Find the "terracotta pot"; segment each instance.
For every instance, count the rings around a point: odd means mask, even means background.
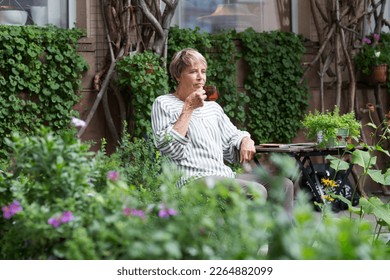
[[[388,70],[388,66],[387,64],[383,64],[381,65],[372,67],[372,71],[370,75],[367,76],[367,82],[371,85],[383,84],[386,83],[387,79]]]

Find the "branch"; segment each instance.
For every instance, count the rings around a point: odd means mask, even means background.
[[[107,94],[103,94],[103,107],[106,118],[107,125],[110,132],[113,137],[114,142],[116,145],[119,141],[119,136],[117,131],[113,120],[111,114],[108,100],[108,96]]]
[[[162,2],[164,2],[166,6],[170,8],[171,9],[175,9],[178,3],[178,0],[162,0]]]
[[[107,22],[107,19],[104,12],[105,0],[101,0],[101,4],[103,15],[103,21],[104,19],[106,33],[109,46],[110,53],[111,59],[111,63],[106,76],[104,80],[101,88],[89,113],[85,122],[86,122],[85,126],[80,129],[77,134],[78,137],[81,137],[84,133],[88,127],[92,119],[95,114],[99,104],[105,93],[109,84],[112,75],[113,75],[116,64],[116,58],[115,58],[112,45]],[[123,54],[123,47],[121,52],[120,50],[119,52],[119,56]],[[97,83],[97,81],[94,82]]]
[[[318,60],[321,56],[327,44],[333,35],[333,34],[335,30],[336,26],[337,25],[333,24],[329,32],[328,33],[326,40],[323,42],[316,56],[308,66],[305,70],[303,74],[303,76],[301,82],[303,82],[303,78],[305,75],[313,66]]]
[[[156,35],[163,37],[164,33],[164,32],[160,24],[150,11],[145,2],[145,0],[141,0],[139,1],[138,1],[140,8],[147,19],[148,19],[156,33],[158,34]]]
[[[319,0],[311,0],[312,11],[314,9],[314,5],[316,7],[321,17],[324,21],[324,22],[328,23],[329,18],[328,17],[326,14],[327,13],[323,10],[322,10],[321,6],[317,1]],[[313,14],[314,16],[314,13]]]
[[[170,4],[165,7],[163,14],[162,22],[162,26],[164,30],[169,29],[171,21],[171,20],[175,12],[176,8],[178,4],[178,0],[173,0]]]
[[[81,137],[84,133],[92,119],[95,113],[102,98],[105,93],[110,80],[113,73],[116,65],[116,61],[112,61],[111,64],[103,83],[101,88],[91,109],[86,120],[86,125],[80,129],[78,133],[77,134],[78,137]]]

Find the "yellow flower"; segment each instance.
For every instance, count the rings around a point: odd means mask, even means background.
[[[322,178],[321,180],[322,184],[326,187],[336,187],[337,185],[335,181],[330,179]]]
[[[324,199],[329,201],[332,202],[334,201],[334,198],[329,195],[324,195],[323,197]]]

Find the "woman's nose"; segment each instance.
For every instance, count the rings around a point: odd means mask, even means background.
[[[197,73],[197,78],[200,78],[201,79],[205,77],[206,76],[205,73],[204,73],[200,71],[198,72]]]

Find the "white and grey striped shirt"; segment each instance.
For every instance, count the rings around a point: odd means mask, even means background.
[[[190,122],[187,134],[185,138],[172,128],[182,112],[184,102],[179,99],[172,94],[167,94],[157,97],[153,104],[151,117],[155,146],[165,155],[166,155],[178,166],[179,170],[183,175],[177,185],[180,187],[187,183],[191,180],[207,176],[220,176],[233,178],[235,175],[231,168],[224,164],[224,160],[235,163],[238,159],[238,151],[243,137],[251,135],[247,132],[238,130],[223,111],[220,105],[213,101],[208,101],[204,102],[204,106],[194,110]]]

